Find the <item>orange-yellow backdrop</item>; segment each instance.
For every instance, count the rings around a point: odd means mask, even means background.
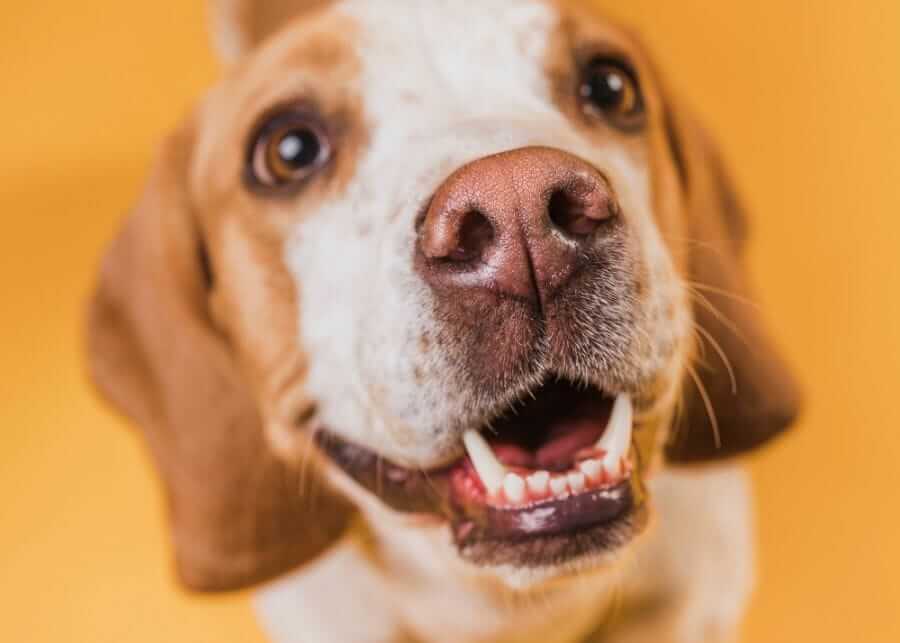
[[[760,509],[761,582],[745,630],[746,642],[900,642],[900,516],[897,497],[900,450],[900,336],[897,331],[900,239],[900,4],[894,0],[791,2],[780,0],[711,3],[704,0],[602,0],[611,10],[639,27],[677,87],[687,93],[720,139],[756,220],[752,262],[760,297],[807,389],[808,411],[796,434],[752,461]],[[211,641],[260,641],[246,596],[206,599],[184,596],[172,584],[157,490],[136,439],[96,402],[83,380],[80,313],[99,251],[137,191],[155,143],[217,73],[206,45],[201,0],[5,2],[0,5],[0,290],[2,294],[0,382],[0,641]]]

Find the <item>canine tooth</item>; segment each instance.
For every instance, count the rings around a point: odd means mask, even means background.
[[[518,475],[514,473],[508,473],[503,480],[503,487],[507,500],[514,503],[518,503],[524,501],[525,491],[525,481]]]
[[[550,478],[549,484],[551,492],[555,496],[560,496],[566,493],[568,486],[567,478],[563,476],[555,476]]]
[[[483,484],[491,494],[496,494],[503,485],[506,469],[497,459],[492,450],[481,434],[474,430],[468,430],[463,436],[464,445],[475,469]]]
[[[546,471],[538,471],[527,477],[527,487],[530,492],[537,495],[542,495],[548,492],[550,477],[549,473]]]
[[[604,469],[610,472],[616,471],[619,467],[619,461],[627,455],[631,442],[633,419],[633,408],[630,396],[626,394],[619,394],[615,400],[608,424],[596,446],[605,452],[602,462]]]
[[[586,483],[586,478],[584,473],[576,472],[572,472],[567,475],[569,485],[574,493],[578,493],[584,490]]]
[[[590,480],[595,481],[600,479],[603,469],[602,463],[598,460],[594,459],[590,459],[583,461],[579,464],[579,468],[584,475]]]

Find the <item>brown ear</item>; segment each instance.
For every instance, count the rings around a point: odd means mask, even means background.
[[[225,343],[212,326],[207,309],[207,285],[200,237],[185,188],[192,133],[186,128],[167,141],[142,200],[130,215],[103,261],[98,289],[89,307],[89,358],[94,381],[111,402],[140,426],[164,482],[179,577],[191,589],[211,591],[239,588],[273,577],[307,561],[332,543],[347,523],[350,514],[347,504],[318,484],[315,497],[301,497],[301,473],[276,459],[265,440],[259,413]]]
[[[669,107],[667,127],[670,145],[678,174],[687,218],[689,278],[697,327],[698,357],[693,366],[699,383],[690,378],[686,382],[683,413],[667,449],[668,460],[675,462],[692,462],[729,457],[755,448],[785,430],[795,419],[799,409],[799,396],[796,384],[767,332],[751,293],[743,263],[743,253],[746,237],[746,219],[714,145],[701,127],[684,111]]]
[[[210,0],[211,27],[214,44],[221,57],[227,62],[235,62],[285,25],[293,18],[305,12],[314,10],[329,4],[331,0]]]

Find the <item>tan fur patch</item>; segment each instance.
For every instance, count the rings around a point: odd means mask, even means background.
[[[235,341],[251,383],[276,428],[294,435],[301,427],[297,422],[314,417],[314,405],[301,394],[309,360],[296,341],[299,318],[299,284],[288,272],[283,261],[286,232],[301,218],[315,212],[324,199],[337,198],[351,180],[369,135],[363,119],[361,98],[351,90],[360,68],[352,42],[355,26],[350,19],[330,13],[322,13],[296,21],[252,58],[234,68],[222,85],[209,95],[202,108],[203,124],[192,174],[192,189],[200,205],[214,274],[225,287],[216,289],[212,295],[213,307],[220,324]],[[253,194],[242,179],[254,131],[260,123],[295,104],[308,105],[321,114],[334,154],[327,167],[300,189],[286,196]]]

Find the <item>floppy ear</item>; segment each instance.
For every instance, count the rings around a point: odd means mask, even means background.
[[[140,426],[164,483],[179,576],[185,585],[195,590],[212,591],[240,588],[273,577],[307,561],[331,544],[348,522],[350,511],[346,502],[317,484],[317,495],[301,497],[301,473],[275,457],[264,436],[260,416],[223,337],[216,332],[207,309],[209,274],[203,258],[203,245],[185,187],[193,133],[186,127],[167,141],[142,200],[127,219],[103,261],[98,288],[89,307],[88,336],[91,373],[99,389],[117,407]]]
[[[304,12],[313,10],[330,3],[331,0],[210,0],[211,26],[214,44],[221,57],[227,62],[235,62],[285,25],[293,18]]]
[[[728,457],[753,449],[785,430],[795,419],[799,409],[799,394],[793,379],[767,332],[748,285],[743,256],[746,237],[746,219],[714,145],[703,129],[684,110],[674,110],[670,103],[667,116],[668,137],[682,192],[682,203],[687,216],[689,278],[698,333],[698,360],[694,363],[699,384],[688,377],[684,396],[685,408],[666,451],[671,462],[693,462]]]

